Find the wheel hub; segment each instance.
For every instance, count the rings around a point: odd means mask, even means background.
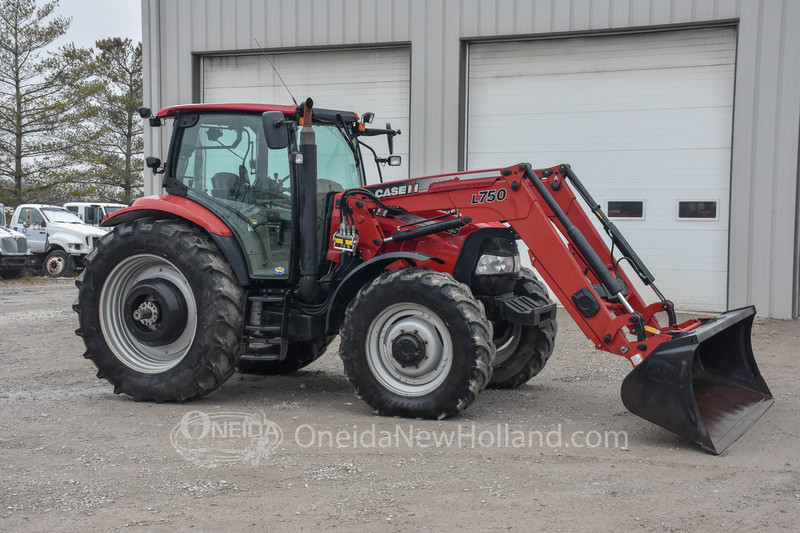
[[[426,357],[426,342],[416,332],[410,333],[404,331],[392,340],[392,355],[395,360],[400,363],[402,367],[418,366]]]
[[[135,284],[126,296],[124,306],[124,318],[127,329],[139,341],[149,346],[163,346],[172,343],[181,336],[187,324],[188,315],[186,302],[180,290],[172,282],[162,279],[145,279]]]
[[[148,300],[141,303],[138,309],[134,310],[132,314],[134,321],[137,321],[144,325],[150,326],[156,323],[159,317],[159,307],[153,302]]]
[[[59,257],[52,257],[47,262],[47,269],[50,274],[56,276],[60,274],[64,270],[65,264],[63,258]]]

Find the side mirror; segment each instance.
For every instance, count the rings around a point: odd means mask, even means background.
[[[161,162],[160,158],[149,156],[145,160],[146,166],[151,169],[153,173],[157,174],[160,166],[161,166]]]
[[[365,124],[372,123],[372,122],[374,118],[374,113],[370,112],[365,112],[362,118],[362,122]]]
[[[394,136],[400,134],[400,130],[392,130],[390,123],[386,123],[386,129],[389,154],[393,154],[394,148],[394,144],[393,140]]]
[[[397,155],[392,155],[387,158],[387,164],[390,166],[400,166],[402,161],[401,156]]]
[[[286,148],[289,144],[288,129],[285,118],[282,112],[278,111],[267,111],[262,114],[262,123],[266,138],[267,145],[269,149],[277,150]]]

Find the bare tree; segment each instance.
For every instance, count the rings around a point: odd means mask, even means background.
[[[49,2],[37,7],[35,0],[0,0],[0,175],[12,181],[9,201],[13,203],[44,198],[50,194],[63,166],[64,146],[69,134],[81,120],[83,104],[97,88],[91,83],[86,81],[85,70],[90,51],[68,45],[54,52],[46,50],[54,41],[65,34],[71,19],[53,15],[58,1]]]

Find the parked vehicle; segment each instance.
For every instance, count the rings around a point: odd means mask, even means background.
[[[92,226],[101,227],[102,220],[109,214],[115,212],[123,208],[128,207],[124,204],[114,203],[86,202],[68,202],[63,205],[63,207],[74,213],[85,223]]]
[[[655,278],[567,164],[535,169],[527,164],[366,185],[360,145],[362,136],[386,135],[390,141],[399,131],[366,126],[373,115],[313,108],[310,99],[301,107],[248,104],[196,104],[164,108],[153,118],[147,108],[139,111],[154,127],[175,119],[167,164],[148,156],[146,165],[164,176],[165,195],[142,198],[104,221],[115,230],[101,238],[77,281],[79,326],[88,357],[115,389],[138,400],[184,401],[211,393],[233,374],[235,367],[265,373],[291,372],[312,363],[338,333],[344,370],[359,396],[380,414],[442,419],[466,409],[486,387],[515,388],[540,373],[554,349],[557,309],[533,270],[521,268],[516,240],[527,243],[535,267],[595,348],[624,357],[634,368],[622,383],[622,401],[629,410],[719,454],[748,429],[774,400],[755,362],[749,336],[755,313],[753,306],[678,323],[673,305],[654,285]],[[656,301],[647,305],[628,271],[654,290]],[[610,239],[610,248],[577,200],[581,196]],[[374,155],[376,162],[396,163]]]
[[[0,277],[7,279],[12,279],[20,277],[24,272],[30,261],[31,255],[28,249],[26,236],[21,233],[11,230],[6,223],[6,213],[4,205],[0,203]]]
[[[36,204],[24,204],[17,207],[13,213],[10,225],[12,229],[21,233],[27,238],[27,245],[36,262],[41,264],[43,275],[50,277],[69,276],[76,267],[83,267],[83,257],[93,249],[95,240],[104,235],[106,231],[86,224],[75,214],[59,206]]]

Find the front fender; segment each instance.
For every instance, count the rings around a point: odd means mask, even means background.
[[[89,252],[86,242],[72,234],[57,230],[52,231],[48,231],[45,253],[49,253],[54,249],[59,248],[72,255],[84,255]],[[77,244],[82,245],[82,251],[76,254],[70,252],[70,244]]]
[[[343,320],[346,309],[349,303],[363,286],[370,283],[382,273],[387,266],[398,261],[405,261],[415,266],[419,263],[430,261],[441,263],[441,259],[425,254],[414,252],[393,252],[377,256],[359,265],[348,273],[337,286],[331,298],[331,303],[328,308],[326,320],[326,331],[331,332],[339,329]]]

